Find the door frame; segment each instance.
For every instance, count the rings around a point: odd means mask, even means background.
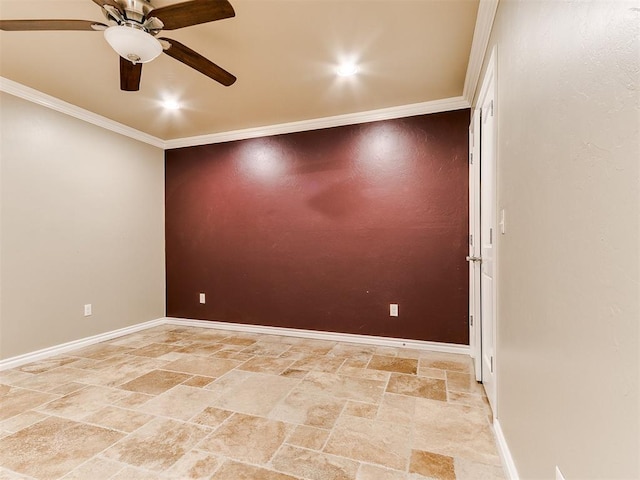
[[[492,229],[494,233],[492,245],[493,249],[493,326],[492,330],[493,360],[493,392],[487,392],[495,419],[497,415],[498,359],[497,337],[498,319],[498,260],[499,236],[497,226],[498,214],[502,218],[503,212],[498,212],[497,193],[497,156],[498,134],[497,69],[496,62],[498,49],[494,46],[489,56],[486,69],[480,83],[480,88],[472,114],[470,129],[470,155],[469,191],[470,199],[470,235],[473,235],[474,245],[469,247],[470,257],[481,257],[482,241],[480,234],[481,226],[480,203],[482,184],[480,172],[480,165],[488,160],[492,162],[490,166],[493,178],[493,194],[491,200],[494,212]],[[480,278],[481,262],[470,261],[470,295],[469,312],[474,317],[473,326],[470,325],[470,347],[471,355],[474,359],[476,381],[482,381],[483,377],[482,360],[483,356],[482,347],[482,316],[481,301],[482,283]],[[491,159],[483,159],[481,153],[483,114],[481,107],[488,92],[493,94],[493,102],[491,109],[494,125],[493,134],[490,140],[493,144],[493,154]],[[500,224],[500,233],[504,234],[503,220]]]
[[[477,258],[481,256],[480,241],[480,113],[479,109],[473,109],[469,129],[469,258]],[[476,381],[480,382],[482,378],[481,337],[480,269],[479,264],[473,261],[469,261],[469,336],[470,354],[474,362],[474,372]]]

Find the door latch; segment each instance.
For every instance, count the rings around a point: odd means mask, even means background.
[[[482,262],[482,258],[481,257],[471,256],[466,256],[466,261],[471,262]]]

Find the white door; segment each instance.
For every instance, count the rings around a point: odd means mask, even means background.
[[[487,70],[483,80],[478,101],[480,112],[480,230],[481,262],[480,284],[481,296],[481,319],[482,381],[494,414],[496,410],[496,315],[495,306],[496,302],[495,281],[496,208],[495,181],[496,151],[495,104],[495,50],[491,56]]]
[[[481,254],[480,243],[480,110],[474,110],[469,129],[469,253],[467,258],[469,266],[469,340],[471,356],[473,360],[475,377],[476,381],[482,381],[481,331],[481,298],[480,279],[481,267],[479,262]]]

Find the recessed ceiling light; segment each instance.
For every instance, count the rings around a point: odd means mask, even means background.
[[[343,77],[352,76],[356,74],[359,70],[357,65],[353,64],[341,64],[336,70],[336,74]]]
[[[180,105],[176,100],[171,99],[167,99],[162,102],[163,109],[164,108],[168,110],[179,110],[181,106]]]

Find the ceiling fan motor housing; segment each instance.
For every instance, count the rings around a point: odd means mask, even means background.
[[[149,0],[112,0],[120,7],[116,9],[115,5],[103,4],[103,13],[108,20],[115,22],[119,25],[126,25],[135,28],[139,28],[152,35],[156,35],[165,26],[158,18],[148,15],[153,11],[154,7]]]

